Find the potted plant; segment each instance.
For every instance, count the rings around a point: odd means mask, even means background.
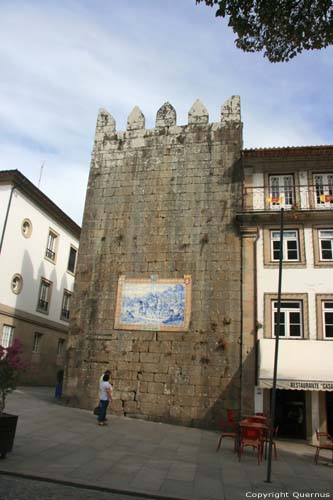
[[[22,347],[19,340],[15,339],[12,345],[8,347],[4,347],[0,345],[0,454],[1,458],[5,458],[7,453],[12,450],[14,441],[18,416],[4,413],[7,395],[16,388],[19,378],[20,372],[28,365],[21,360]]]

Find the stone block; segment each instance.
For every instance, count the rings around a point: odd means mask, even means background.
[[[148,393],[151,394],[163,394],[164,389],[164,385],[163,383],[153,382],[148,382]]]

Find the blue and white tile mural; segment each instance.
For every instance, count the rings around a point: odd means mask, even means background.
[[[186,312],[186,294],[191,281],[177,280],[159,283],[158,281],[146,280],[119,280],[118,301],[116,316],[116,328],[133,328],[139,330],[144,330],[155,329],[164,330],[183,329],[187,321]]]
[[[125,282],[123,286],[119,318],[122,325],[133,325],[150,327],[148,325],[161,326],[183,327],[185,315],[185,283],[170,284],[158,283],[131,283]]]

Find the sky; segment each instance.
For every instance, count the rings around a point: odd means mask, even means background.
[[[128,115],[137,104],[145,116],[147,128],[154,128],[157,109],[167,100],[176,108],[178,125],[185,125],[191,105],[198,97],[208,109],[211,123],[219,121],[221,105],[232,95],[240,95],[245,148],[331,144],[333,132],[333,48],[304,53],[287,63],[272,64],[260,54],[248,54],[237,49],[234,43],[235,35],[223,20],[214,17],[214,9],[190,0],[59,0],[52,2],[41,0],[1,0],[0,19],[0,170],[18,169],[76,222],[81,225],[98,109],[106,108],[115,117],[117,130],[125,130]]]

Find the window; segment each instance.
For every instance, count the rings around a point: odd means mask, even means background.
[[[303,338],[302,317],[302,301],[282,301],[280,309],[280,329],[279,336],[287,338]],[[277,310],[278,304],[277,300],[272,302],[273,335],[275,338],[277,329]]]
[[[65,339],[58,339],[57,354],[59,356],[63,356],[64,354],[65,343]]]
[[[30,220],[28,219],[24,219],[22,223],[21,228],[22,233],[25,238],[29,238],[31,236],[32,232],[32,224]]]
[[[33,346],[32,350],[34,353],[38,353],[40,352],[41,342],[43,335],[44,334],[36,333],[34,335]]]
[[[319,174],[314,176],[315,192],[315,202],[317,207],[324,208],[328,207],[329,208],[333,207],[333,173],[329,173],[327,174]]]
[[[284,261],[300,261],[299,250],[299,245],[298,230],[289,230],[287,231],[283,231],[283,253],[282,257]],[[271,255],[272,261],[279,261],[280,257],[280,251],[281,247],[280,240],[280,231],[271,231]]]
[[[269,200],[271,208],[290,207],[294,204],[294,183],[292,175],[275,175],[269,177],[269,182],[270,192],[268,202]]]
[[[48,236],[46,251],[45,256],[50,260],[54,262],[56,259],[56,250],[58,234],[51,230],[50,229]]]
[[[12,277],[11,286],[12,291],[14,294],[18,294],[21,292],[23,285],[23,279],[21,275],[17,273]]]
[[[74,273],[75,271],[76,261],[77,253],[77,249],[72,246],[71,245],[70,249],[68,262],[67,269],[69,272]]]
[[[333,229],[323,229],[318,231],[319,242],[320,260],[323,261],[332,261],[333,259]]]
[[[324,338],[327,339],[333,339],[333,301],[323,301],[322,304],[323,327],[324,333]]]
[[[66,290],[64,290],[63,298],[62,302],[61,319],[67,321],[69,321],[70,313],[70,303],[72,295],[72,293]]]
[[[49,306],[50,302],[51,294],[52,283],[46,279],[42,278],[40,288],[37,309],[39,311],[47,314],[49,310]]]
[[[9,325],[3,325],[2,336],[1,341],[1,345],[4,347],[9,347],[12,345],[14,333],[14,327]]]

